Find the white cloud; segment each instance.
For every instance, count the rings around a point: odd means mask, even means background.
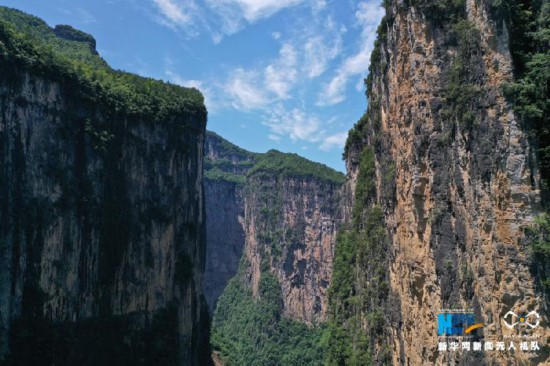
[[[278,143],[281,141],[281,136],[272,134],[270,134],[269,133],[268,138],[271,140]]]
[[[214,33],[216,33],[215,43],[219,43],[221,37],[235,34],[245,27],[247,23],[252,24],[258,21],[269,17],[286,8],[293,7],[305,1],[303,0],[204,0],[204,6],[212,13],[209,18],[210,28],[215,29]]]
[[[270,101],[265,94],[258,82],[259,76],[257,72],[253,71],[249,71],[239,68],[234,70],[233,70],[227,82],[224,86],[224,89],[231,100],[231,104],[235,109],[247,111],[255,109],[263,109],[268,105]]]
[[[317,12],[318,12],[326,8],[327,4],[327,1],[325,0],[314,0],[313,3],[313,10]]]
[[[281,38],[282,34],[279,32],[272,32],[272,34],[271,34],[273,38],[273,39],[277,40]]]
[[[198,7],[194,0],[152,0],[160,12],[163,18],[164,24],[175,27],[186,27],[191,26],[196,19],[198,12]]]
[[[376,37],[376,29],[386,11],[376,2],[362,2],[358,4],[358,9],[355,14],[356,20],[359,25],[362,29],[360,43],[358,52],[344,60],[329,83],[324,83],[324,88],[319,96],[317,104],[322,106],[325,105],[333,105],[341,102],[345,100],[345,89],[350,78],[358,76],[364,77],[366,75],[370,61],[370,57]]]
[[[322,122],[319,117],[306,111],[302,108],[294,108],[290,110],[286,110],[283,105],[279,103],[272,108],[263,124],[269,128],[270,132],[268,136],[269,139],[278,143],[284,138],[289,138],[293,143],[304,142],[319,144],[318,148],[323,151],[329,151],[335,148],[343,148],[347,137],[347,132],[338,132],[331,135],[323,128],[334,122],[334,118],[326,122]]]
[[[342,52],[342,37],[346,30],[344,26],[339,26],[329,17],[322,25],[323,31],[321,32],[316,29],[312,29],[311,34],[308,34],[303,47],[304,51],[304,71],[311,80],[321,75],[327,70],[329,63],[337,57]]]
[[[338,133],[325,137],[319,147],[320,150],[325,151],[329,151],[334,148],[342,148],[345,144],[348,134],[347,132],[338,132]]]
[[[187,36],[196,36],[203,32],[209,33],[214,43],[219,43],[226,36],[232,35],[240,31],[248,24],[252,24],[264,19],[268,18],[285,9],[294,7],[303,4],[308,4],[314,11],[318,12],[326,7],[326,0],[149,0],[154,3],[159,13],[156,19],[161,23],[176,31],[184,31]],[[272,35],[277,38],[277,31]]]
[[[218,9],[229,6],[238,7],[246,20],[251,23],[263,18],[269,17],[270,16],[285,8],[291,7],[301,3],[305,0],[207,0],[207,4],[214,9]]]
[[[305,57],[304,67],[308,77],[312,79],[322,75],[327,69],[330,61],[331,61],[340,53],[342,44],[341,37],[336,38],[334,43],[330,46],[327,42],[326,39],[321,36],[317,36],[309,39],[304,45]]]
[[[284,43],[279,52],[279,58],[274,62],[266,67],[264,72],[265,74],[265,85],[266,89],[275,93],[278,98],[283,99],[287,99],[289,96],[289,92],[293,85],[296,83],[298,74],[295,68],[297,61],[297,53],[292,45]]]
[[[228,78],[223,87],[230,99],[230,105],[236,109],[245,111],[256,110],[269,111],[274,102],[289,99],[292,91],[299,79],[299,76],[297,68],[299,55],[293,45],[289,43],[285,43],[280,47],[278,57],[263,67],[255,67],[248,70],[241,68],[237,68],[231,71]]]
[[[270,114],[270,117],[263,122],[264,125],[268,126],[273,135],[278,137],[287,136],[294,142],[300,141],[315,142],[319,141],[320,137],[319,135],[321,124],[319,120],[316,116],[308,115],[301,109],[295,108],[290,111],[285,110],[283,106],[279,104],[273,108]]]

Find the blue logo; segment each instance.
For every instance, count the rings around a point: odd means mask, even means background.
[[[440,313],[437,318],[438,328],[438,336],[461,336],[472,331],[472,330],[477,328],[482,327],[482,324],[475,324],[475,313]]]

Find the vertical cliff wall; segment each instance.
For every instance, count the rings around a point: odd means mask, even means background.
[[[236,275],[242,255],[245,241],[244,220],[244,188],[246,181],[246,173],[251,167],[257,155],[241,149],[225,140],[213,132],[207,132],[205,147],[205,180],[204,180],[207,234],[207,249],[204,287],[205,297],[211,313],[214,311],[217,299],[222,294],[230,279]]]
[[[216,136],[211,136],[207,142],[206,186],[207,196],[212,193],[213,208],[207,208],[207,219],[219,217],[219,211],[228,208],[225,213],[234,216],[229,220],[226,216],[221,222],[208,222],[207,273],[212,272],[211,278],[217,278],[230,267],[235,275],[228,283],[218,302],[214,316],[212,338],[214,349],[224,361],[232,365],[278,362],[282,364],[320,364],[322,356],[320,345],[321,329],[316,327],[325,320],[328,303],[327,292],[331,278],[339,200],[338,192],[343,180],[343,175],[319,164],[311,162],[296,155],[270,151],[265,154],[248,154]],[[216,286],[222,287],[222,281],[205,281],[205,288]],[[221,192],[230,193],[223,198],[213,196]],[[237,249],[243,253],[235,262]],[[237,203],[229,201],[237,198]]]
[[[514,80],[514,69],[510,52],[509,21],[498,10],[498,3],[481,0],[455,1],[418,1],[385,1],[386,16],[379,29],[367,85],[369,110],[350,133],[346,147],[348,179],[346,186],[348,229],[338,240],[336,254],[335,277],[331,300],[331,318],[334,322],[329,363],[362,359],[375,364],[506,364],[537,364],[548,362],[548,324],[544,298],[531,271],[532,250],[525,234],[540,211],[539,175],[533,142],[529,139],[528,126],[518,115],[504,93],[505,86]],[[532,332],[542,349],[538,352],[458,352],[438,351],[437,318],[438,310],[451,308],[473,309],[479,322],[485,323],[481,335],[487,341],[503,341],[517,333],[503,326],[502,319],[510,309],[519,315],[534,310],[543,316],[542,325]],[[354,269],[345,271],[346,264]]]
[[[338,212],[337,207],[338,203],[337,196],[341,181],[311,176],[288,176],[261,169],[254,169],[248,178],[245,205],[245,221],[246,237],[245,252],[247,260],[250,265],[247,271],[248,280],[254,296],[258,295],[261,273],[267,271],[275,275],[281,285],[284,314],[294,319],[311,324],[318,324],[324,320],[327,308],[327,292],[331,277]],[[272,166],[279,168],[278,164]]]
[[[208,364],[208,318],[202,298],[202,285],[205,260],[205,214],[202,183],[202,166],[206,113],[200,93],[108,69],[99,58],[95,64],[84,60],[98,56],[90,52],[90,43],[66,35],[83,35],[68,27],[60,39],[45,23],[22,13],[2,8],[0,27],[0,357],[9,365],[42,364],[46,365],[153,364],[187,365]],[[73,58],[72,51],[81,53],[82,59]]]
[[[205,278],[205,293],[211,309],[229,281],[237,273],[243,250],[250,267],[248,273],[251,291],[257,296],[259,280],[262,271],[267,269],[276,276],[282,288],[282,298],[286,316],[311,324],[324,320],[327,306],[327,289],[330,282],[339,202],[336,196],[343,178],[340,174],[320,165],[316,165],[295,155],[287,155],[274,151],[263,154],[252,153],[239,148],[213,133],[208,131],[205,147],[205,185],[207,208],[207,260]],[[301,173],[297,170],[300,163],[313,169],[310,173]]]

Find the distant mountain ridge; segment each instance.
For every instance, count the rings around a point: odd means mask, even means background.
[[[273,150],[263,154],[247,152],[213,133],[207,133],[205,148],[205,183],[207,219],[207,259],[204,285],[206,298],[211,310],[215,309],[212,330],[214,348],[223,360],[235,365],[256,363],[266,364],[273,360],[285,364],[318,364],[323,357],[318,343],[322,332],[320,327],[326,316],[328,300],[327,293],[332,271],[332,259],[339,216],[339,190],[344,181],[344,175],[321,164],[315,163],[294,154],[286,154]],[[256,336],[265,339],[261,349],[255,350]]]

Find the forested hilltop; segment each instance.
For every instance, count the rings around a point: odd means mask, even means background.
[[[7,73],[21,67],[45,77],[49,77],[73,87],[87,101],[111,107],[117,112],[148,118],[158,121],[167,117],[172,113],[185,113],[186,111],[199,110],[206,114],[203,95],[197,90],[192,88],[186,88],[125,72],[114,70],[100,57],[95,48],[95,39],[90,35],[66,25],[61,25],[51,28],[41,19],[10,8],[0,7],[0,48],[2,67]]]

